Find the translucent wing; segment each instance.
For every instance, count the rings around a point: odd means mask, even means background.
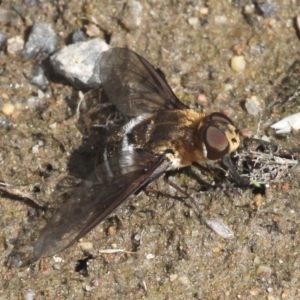
[[[184,109],[188,108],[175,95],[165,80],[161,77],[150,63],[145,59],[136,53],[124,48],[112,48],[102,54],[100,65],[100,78],[103,85],[104,89],[110,100],[124,114],[130,116],[137,116],[146,113],[152,113],[156,110],[167,109]]]
[[[109,159],[97,167],[94,173],[77,188],[72,193],[66,202],[59,211],[50,221],[44,229],[41,234],[35,245],[34,254],[35,258],[51,256],[61,251],[70,246],[90,231],[121,203],[123,200],[153,179],[166,171],[170,163],[164,156],[158,157],[143,151],[124,152],[119,155]]]

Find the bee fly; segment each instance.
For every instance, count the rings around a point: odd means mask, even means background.
[[[200,163],[209,160],[217,160],[236,150],[239,146],[239,138],[237,130],[230,118],[220,113],[215,112],[208,115],[191,110],[177,98],[165,80],[158,74],[150,63],[139,55],[129,50],[121,48],[111,48],[103,54],[100,63],[100,77],[105,93],[122,114],[133,118],[120,130],[111,136],[104,154],[104,161],[96,167],[94,172],[77,188],[73,192],[57,214],[50,221],[42,232],[34,248],[34,254],[35,258],[51,256],[69,247],[91,230],[127,198],[153,180],[170,170],[175,170],[196,163]]]

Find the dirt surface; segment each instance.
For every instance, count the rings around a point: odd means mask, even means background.
[[[25,268],[8,267],[9,256],[18,238],[24,238],[24,247],[31,251],[38,230],[44,223],[31,203],[3,191],[0,201],[1,226],[0,231],[1,266],[0,279],[0,299],[270,299],[300,299],[300,259],[299,246],[300,222],[299,169],[295,168],[293,172],[270,184],[264,196],[254,196],[252,188],[245,190],[221,188],[202,193],[197,182],[181,173],[173,178],[199,202],[206,217],[220,220],[234,231],[235,239],[224,239],[199,222],[194,212],[176,192],[159,179],[136,196],[132,196],[116,213],[103,222],[79,243],[52,258],[43,259]],[[245,7],[251,10],[251,1],[105,1],[13,1],[3,0],[0,7],[2,13],[0,30],[10,38],[19,36],[25,40],[33,23],[39,21],[51,23],[59,38],[59,49],[68,43],[70,35],[80,27],[92,35],[106,39],[113,46],[127,47],[141,54],[164,73],[170,85],[183,102],[205,112],[225,111],[240,128],[248,130],[259,137],[266,135],[282,147],[289,149],[299,147],[299,131],[283,136],[276,136],[269,126],[283,117],[299,111],[299,71],[297,63],[299,59],[299,34],[296,30],[295,18],[300,12],[300,2],[295,0],[274,2],[278,6],[267,16],[263,16],[255,7],[251,13],[245,13]],[[51,194],[63,175],[70,174],[82,179],[90,172],[95,154],[105,141],[104,132],[99,129],[85,130],[89,121],[105,123],[105,111],[97,110],[92,114],[84,114],[93,104],[97,105],[97,96],[86,98],[79,116],[75,115],[79,99],[78,91],[58,78],[43,90],[45,95],[35,107],[28,107],[28,98],[38,96],[39,87],[31,85],[28,78],[38,60],[24,61],[21,55],[8,53],[5,46],[0,53],[0,104],[12,103],[15,110],[8,117],[1,113],[1,164],[0,179],[28,195],[40,205],[59,205]],[[262,113],[254,117],[244,110],[244,101],[256,95]],[[244,55],[247,67],[240,74],[230,68],[231,57],[238,54]],[[98,250],[115,248],[130,252],[104,253]],[[88,257],[87,250],[95,258],[88,260],[86,271],[84,260]]]

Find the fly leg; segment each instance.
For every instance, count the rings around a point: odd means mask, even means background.
[[[201,222],[206,224],[205,218],[203,216],[198,204],[197,203],[193,197],[191,196],[178,185],[170,180],[169,179],[168,174],[166,174],[163,178],[166,183],[168,184],[180,193],[190,200],[191,203],[194,208],[194,210],[196,213]]]

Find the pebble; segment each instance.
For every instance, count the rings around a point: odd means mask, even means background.
[[[96,287],[100,285],[100,279],[98,278],[94,278],[91,282],[91,286],[94,287]]]
[[[53,269],[56,270],[61,270],[61,265],[57,263],[53,265]]]
[[[36,22],[32,27],[30,34],[25,46],[23,53],[23,58],[27,60],[33,59],[37,57],[37,55],[41,53],[45,54],[50,54],[54,52],[58,41],[57,35],[50,24],[43,22]]]
[[[31,7],[36,6],[38,6],[39,2],[38,0],[24,0],[24,4]]]
[[[84,251],[89,252],[93,250],[94,248],[93,249],[93,244],[90,242],[83,242],[79,243],[81,250]]]
[[[9,129],[13,127],[13,125],[9,119],[10,118],[5,117],[7,116],[1,115],[0,116],[0,128],[7,129]]]
[[[146,257],[148,260],[155,258],[155,255],[150,253],[151,254],[147,254]]]
[[[268,266],[262,265],[260,265],[257,270],[258,275],[259,274],[264,274],[262,273],[267,274],[271,274],[272,272],[272,268]]]
[[[254,13],[255,11],[255,5],[253,4],[247,4],[249,5],[245,5],[243,10],[244,14],[249,15]]]
[[[210,12],[209,11],[208,7],[200,7],[199,9],[199,13],[202,15],[206,15]]]
[[[171,274],[170,276],[170,280],[171,282],[175,281],[178,277],[178,275],[176,274]]]
[[[39,65],[34,68],[33,73],[34,73],[30,80],[30,83],[39,87],[43,88],[48,85],[49,85],[49,82],[45,75],[44,69]]]
[[[195,28],[199,25],[199,19],[196,17],[191,17],[188,19],[188,23]]]
[[[233,56],[231,60],[231,68],[236,72],[242,72],[244,71],[246,66],[246,62],[244,56],[235,55],[237,56]]]
[[[50,123],[49,128],[53,130],[57,128],[57,123],[55,122],[51,124]]]
[[[246,128],[240,130],[240,135],[244,137],[251,138],[249,137],[253,136],[253,132],[250,130]]]
[[[72,43],[74,43],[83,42],[87,40],[87,36],[84,31],[80,30],[82,29],[78,29],[74,31],[72,35]]]
[[[63,76],[71,83],[77,87],[84,88],[92,88],[98,86],[100,83],[99,72],[100,74],[99,65],[99,61],[101,57],[103,52],[109,49],[110,47],[106,42],[99,38],[96,38],[91,40],[70,45],[63,48],[52,56],[51,55],[50,62],[55,72]]]
[[[255,288],[253,290],[252,288],[249,292],[251,296],[258,296],[259,295],[259,291]]]
[[[44,103],[44,100],[41,98],[34,96],[30,97],[29,97],[26,102],[26,109],[35,109]]]
[[[262,206],[263,202],[263,197],[262,195],[258,193],[259,194],[256,194],[253,198],[253,203],[256,207],[258,209]]]
[[[253,263],[257,265],[260,264],[261,261],[259,257],[257,256],[256,255],[253,262],[255,262]]]
[[[99,36],[101,32],[99,28],[99,27],[94,24],[90,24],[85,26],[87,36],[92,37]]]
[[[257,97],[255,96],[251,96],[245,100],[245,107],[247,111],[248,114],[255,116],[259,115],[259,114],[261,110],[261,104]]]
[[[267,2],[263,2],[261,3],[257,2],[257,8],[260,14],[265,18],[269,18],[273,16],[274,16],[277,5],[276,3]]]
[[[9,23],[12,27],[16,25],[17,25],[17,18],[16,14],[12,12],[12,9],[0,9],[0,23],[2,26],[5,25],[9,25]]]
[[[30,290],[27,290],[25,293],[25,300],[34,300],[35,296],[36,295],[34,291]]]
[[[110,236],[114,236],[116,234],[117,230],[118,229],[114,226],[109,226],[107,232]]]
[[[216,24],[223,24],[227,23],[228,20],[226,16],[215,16],[215,20],[214,18]]]
[[[140,26],[142,22],[143,12],[143,7],[140,1],[132,0],[127,0],[125,9],[123,11],[123,16],[121,21],[124,26],[127,28],[125,29],[131,30],[136,28]]]
[[[189,286],[190,285],[190,281],[188,277],[185,275],[181,275],[183,276],[178,277],[178,280],[183,284],[186,286]]]
[[[12,103],[8,102],[9,103],[5,103],[2,107],[1,109],[4,114],[8,116],[9,116],[14,112],[15,108],[15,107]]]
[[[15,36],[13,37],[8,39],[7,42],[7,53],[13,56],[17,56],[17,55],[21,54],[24,47],[24,44],[25,42],[22,36]]]
[[[197,98],[197,102],[200,106],[205,107],[209,106],[208,105],[208,100],[205,94],[199,94]]]
[[[32,147],[32,153],[34,154],[38,154],[39,152],[39,147],[43,146],[44,142],[43,144],[43,141],[38,141],[38,143]]]

